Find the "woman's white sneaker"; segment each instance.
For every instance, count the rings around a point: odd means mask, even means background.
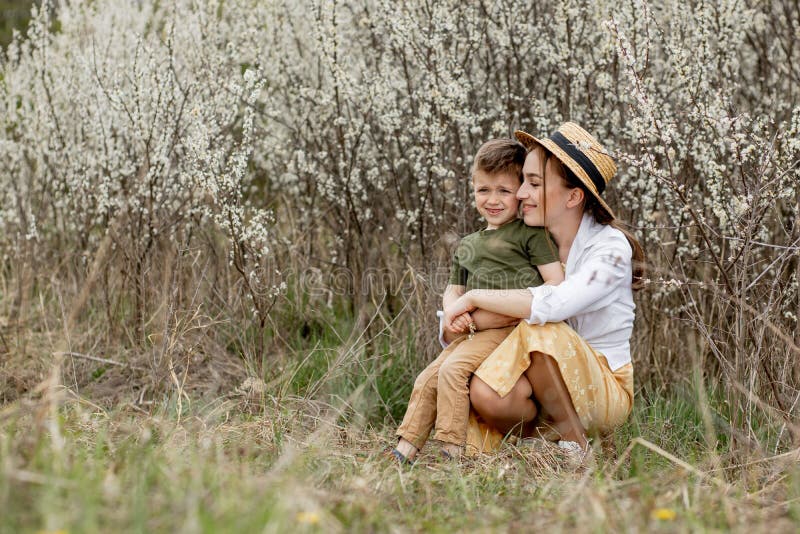
[[[578,443],[574,441],[559,440],[557,443],[558,448],[562,450],[570,463],[574,467],[586,466],[592,463],[593,455],[593,450],[589,443],[585,449]]]

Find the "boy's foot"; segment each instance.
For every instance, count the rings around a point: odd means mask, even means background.
[[[410,459],[404,455],[396,448],[392,448],[392,449],[386,452],[386,455],[390,457],[394,460],[401,465],[413,465],[414,461],[413,459]]]
[[[463,454],[464,448],[458,445],[453,444],[449,443],[443,443],[441,448],[440,453],[443,459],[450,461],[456,461],[460,460]]]
[[[401,465],[410,465],[414,463],[414,460],[419,449],[409,441],[401,437],[398,441],[397,445],[389,451],[388,454],[395,458]]]

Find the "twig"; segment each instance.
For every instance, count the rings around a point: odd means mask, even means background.
[[[690,472],[703,479],[709,480],[726,491],[730,489],[730,485],[723,480],[700,470],[645,439],[638,437],[633,439],[618,460],[611,471],[611,476],[615,473],[633,449],[636,444],[641,445],[672,462],[685,470]]]
[[[87,354],[82,354],[79,352],[64,351],[60,351],[53,354],[59,356],[71,356],[74,358],[82,358],[86,360],[91,360],[94,362],[106,363],[110,365],[117,365],[120,367],[130,367],[130,365],[126,363],[119,362],[105,358],[100,358],[96,356],[91,356]]]
[[[130,365],[130,364],[119,362],[113,360],[89,355],[70,351],[60,351],[53,354],[60,356],[68,356],[86,359],[97,362],[102,363],[138,370],[145,370],[144,368]]]
[[[800,438],[800,427],[796,424],[792,422],[790,414],[771,406],[764,401],[753,392],[747,389],[736,381],[730,381],[734,389],[747,396],[748,399],[766,412],[775,414],[779,417],[789,430],[795,442]]]
[[[69,487],[75,487],[76,485],[73,481],[57,478],[55,478],[29,471],[23,470],[7,470],[6,475],[10,478],[22,482],[38,484],[45,486]]]

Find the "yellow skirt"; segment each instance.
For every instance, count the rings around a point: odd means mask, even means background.
[[[565,323],[548,323],[544,325],[530,325],[523,320],[480,366],[475,373],[502,397],[507,394],[530,364],[530,352],[539,352],[552,356],[557,362],[579,418],[589,433],[606,433],[622,424],[630,414],[633,403],[633,368],[630,363],[612,372],[604,355],[594,350],[581,336]],[[467,439],[467,455],[494,451],[500,446],[504,437],[500,432],[485,424],[475,412],[471,409]]]

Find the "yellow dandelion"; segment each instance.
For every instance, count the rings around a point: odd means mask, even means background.
[[[298,512],[296,515],[296,521],[299,523],[304,524],[317,525],[320,521],[320,517],[319,513],[315,511],[309,512]]]
[[[674,510],[667,508],[657,508],[651,511],[651,518],[658,520],[665,521],[671,521],[675,519],[677,514]]]

